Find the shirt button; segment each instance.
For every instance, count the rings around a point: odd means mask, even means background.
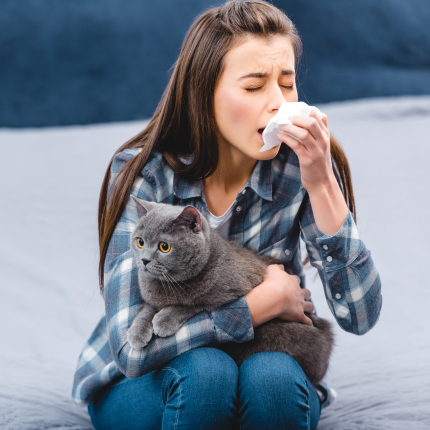
[[[332,262],[333,260],[334,259],[330,256],[329,256],[325,259],[329,262]]]
[[[237,212],[240,212],[242,210],[241,206],[238,206],[236,209]]]
[[[286,256],[290,255],[290,251],[291,250],[287,249],[284,251],[285,255],[288,255]]]
[[[337,293],[335,296],[336,299],[341,299],[341,294]]]
[[[246,190],[245,188],[242,192],[242,195],[245,195],[246,194]]]
[[[328,246],[327,245],[323,245],[323,249],[326,250],[328,250]]]

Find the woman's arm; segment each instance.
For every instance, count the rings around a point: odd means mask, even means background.
[[[312,322],[310,318],[305,315],[305,312],[314,313],[314,307],[312,303],[308,301],[311,295],[310,291],[300,287],[300,277],[286,273],[282,265],[270,265],[267,270],[263,283],[253,289],[245,296],[249,306],[252,322],[254,328],[274,318],[278,317],[286,321],[295,321],[312,326]]]
[[[310,117],[293,117],[293,124],[284,126],[281,129],[300,139],[301,143],[288,135],[277,136],[294,150],[299,159],[302,184],[309,194],[300,224],[303,238],[310,256],[311,264],[318,269],[324,288],[329,307],[339,324],[344,330],[357,334],[363,334],[370,330],[378,320],[382,303],[380,278],[369,252],[360,239],[355,223],[343,197],[340,182],[336,176],[330,152],[330,135],[327,125],[327,116],[322,120],[312,112]]]
[[[339,230],[333,235],[327,235],[319,231],[314,218],[310,201],[308,200],[301,222],[302,237],[306,245],[310,257],[311,263],[318,271],[323,284],[327,302],[331,311],[341,328],[349,332],[359,335],[365,334],[375,325],[379,317],[382,304],[381,287],[380,277],[370,254],[359,237],[357,229],[351,213],[349,213]]]

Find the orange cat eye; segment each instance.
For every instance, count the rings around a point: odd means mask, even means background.
[[[165,242],[160,242],[159,247],[160,251],[162,251],[164,253],[168,253],[171,249],[171,245]]]
[[[137,246],[140,248],[144,248],[144,242],[142,238],[137,238]]]

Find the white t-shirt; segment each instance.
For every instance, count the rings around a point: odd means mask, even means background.
[[[224,214],[220,216],[214,216],[209,210],[209,217],[208,221],[211,228],[215,229],[220,236],[226,239],[228,238],[229,226],[230,226],[233,209],[234,204],[235,205],[236,201],[234,201]]]

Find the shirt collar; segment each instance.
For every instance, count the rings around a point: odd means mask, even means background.
[[[256,165],[245,187],[249,187],[258,195],[265,200],[272,201],[272,183],[271,160],[259,160]],[[203,184],[201,180],[191,181],[183,178],[175,173],[174,176],[173,187],[175,196],[181,199],[186,199],[198,197],[203,197]]]
[[[256,165],[246,185],[250,188],[260,197],[268,201],[275,200],[282,205],[292,198],[298,191],[301,187],[299,162],[294,152],[290,150],[287,154],[279,154],[272,160],[259,160]],[[173,189],[175,195],[180,199],[186,199],[199,197],[203,198],[203,185],[202,180],[192,181],[182,178],[178,174],[174,174]]]
[[[259,160],[256,165],[252,174],[248,181],[246,186],[251,188],[255,193],[265,200],[272,201],[272,160]]]
[[[183,178],[175,173],[173,183],[173,189],[175,196],[181,199],[186,199],[198,197],[202,197],[203,191],[203,184],[201,180],[195,181],[191,181]]]

